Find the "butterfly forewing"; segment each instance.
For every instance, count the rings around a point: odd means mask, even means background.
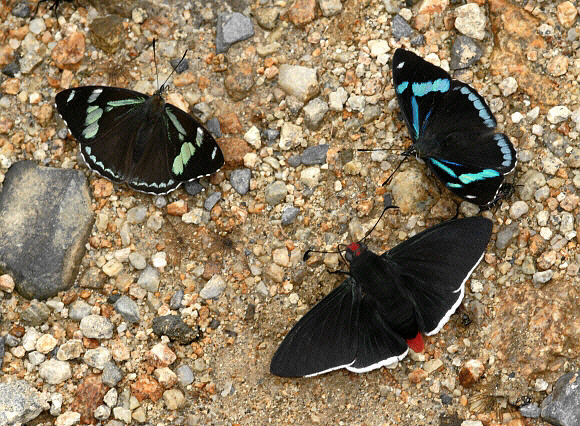
[[[358,341],[358,322],[360,299],[360,292],[353,281],[348,279],[330,293],[300,319],[283,340],[273,357],[270,366],[270,373],[285,377],[300,377],[320,374],[352,364],[357,353]]]
[[[84,86],[63,91],[56,95],[56,107],[75,138],[79,141],[81,153],[90,168],[115,182],[127,182],[129,187],[147,193],[163,194],[177,188],[181,183],[214,173],[224,164],[223,154],[209,132],[195,119],[172,105],[164,103],[159,90],[153,97],[129,89],[101,86]]]
[[[403,242],[382,255],[385,261],[397,265],[401,275],[395,278],[397,284],[414,304],[419,330],[423,333],[429,335],[437,333],[460,304],[464,294],[464,284],[482,258],[491,235],[492,225],[490,220],[479,217],[473,217],[445,222],[428,229]]]
[[[397,97],[413,142],[413,148],[418,155],[426,160],[439,179],[451,190],[468,201],[485,206],[495,200],[504,175],[512,171],[516,164],[516,151],[506,135],[499,133],[495,133],[496,121],[490,109],[481,95],[474,89],[465,83],[452,79],[448,73],[411,52],[398,48],[393,57],[393,80]]]

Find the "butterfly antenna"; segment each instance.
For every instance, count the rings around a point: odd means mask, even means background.
[[[407,159],[411,154],[412,153],[408,150],[401,154],[404,156],[395,169],[387,179],[387,180],[381,185],[384,186],[388,185],[391,181],[394,175],[399,169],[401,166]]]
[[[179,62],[177,64],[172,70],[172,71],[165,81],[164,80],[163,87],[164,87],[167,82],[176,71],[179,66],[183,61],[185,59],[186,55],[188,52],[188,50],[186,50],[183,55]]]
[[[365,235],[359,242],[359,243],[364,241],[372,232],[376,227],[383,216],[387,210],[397,208],[398,210],[398,206],[393,206],[395,205],[390,204],[390,197],[389,197],[385,199],[389,204],[385,206],[385,207],[378,219],[374,225]]]
[[[161,93],[162,89],[163,86],[160,87],[158,77],[159,77],[158,73],[158,69],[156,59],[156,47],[155,49],[156,43],[156,39],[153,39],[152,45],[153,47],[154,58],[154,62],[156,73],[156,86]]]

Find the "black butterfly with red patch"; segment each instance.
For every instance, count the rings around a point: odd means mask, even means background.
[[[405,358],[409,347],[418,353],[424,349],[422,334],[433,335],[440,331],[460,304],[464,295],[464,284],[482,258],[491,235],[492,222],[482,216],[445,222],[430,228],[412,237],[381,255],[375,254],[362,243],[352,243],[347,246],[345,258],[350,264],[349,277],[299,320],[286,336],[271,360],[270,372],[278,376],[289,377],[313,376],[342,368],[359,373],[366,372]]]

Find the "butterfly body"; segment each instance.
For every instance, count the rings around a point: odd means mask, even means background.
[[[463,299],[465,282],[481,259],[491,235],[492,224],[488,219],[477,217],[446,222],[421,232],[381,255],[373,253],[363,243],[352,243],[347,248],[345,258],[350,264],[349,277],[301,318],[284,339],[272,359],[270,370],[274,375],[296,377],[317,375],[341,368],[359,373],[369,371],[402,359],[406,356],[409,347],[419,352],[424,348],[421,334],[432,335],[440,331]]]
[[[125,182],[133,189],[147,193],[162,194],[172,191],[183,183],[216,172],[224,163],[224,157],[215,140],[202,124],[180,109],[164,101],[161,89],[151,96],[127,89],[103,86],[83,86],[62,91],[56,95],[56,107],[72,134],[79,141],[81,154],[89,167],[114,182]]]
[[[508,137],[502,133],[496,133],[497,122],[485,101],[472,87],[460,81],[452,79],[450,75],[442,69],[403,49],[397,49],[393,58],[393,80],[396,94],[408,128],[413,144],[407,154],[415,154],[426,162],[430,168],[446,187],[459,196],[475,204],[486,205],[494,201],[505,176],[516,167],[516,152]]]

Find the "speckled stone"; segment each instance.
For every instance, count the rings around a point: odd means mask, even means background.
[[[81,171],[58,168],[40,167],[33,161],[21,161],[12,165],[6,173],[0,197],[0,269],[13,277],[18,292],[25,297],[31,299],[44,300],[70,288],[76,279],[80,262],[86,251],[85,246],[94,221],[94,214],[91,208],[91,200],[86,179]]]
[[[113,334],[114,326],[108,318],[102,316],[96,315],[88,315],[81,320],[80,325],[80,329],[85,337],[99,339],[106,339],[111,338]]]

